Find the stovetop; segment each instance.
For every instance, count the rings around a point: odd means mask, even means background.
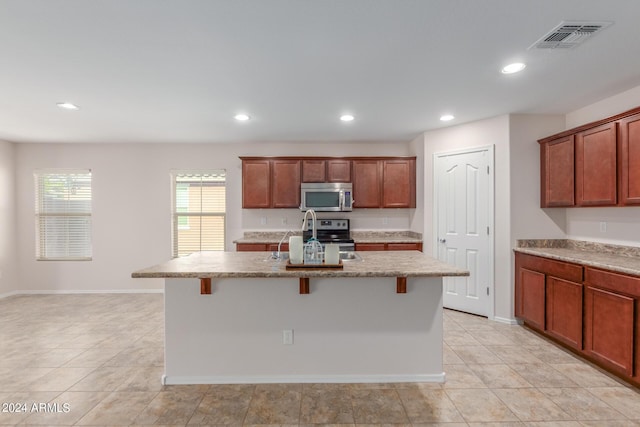
[[[354,241],[350,236],[350,227],[348,219],[320,219],[316,221],[317,229],[317,238],[322,243],[353,243]],[[306,241],[312,236],[312,220],[308,218],[307,225],[308,230],[303,232],[303,240]]]

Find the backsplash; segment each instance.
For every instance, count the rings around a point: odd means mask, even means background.
[[[562,248],[611,254],[633,257],[640,257],[640,247],[625,246],[578,240],[562,239],[527,239],[527,240],[517,240],[517,247],[522,248]]]

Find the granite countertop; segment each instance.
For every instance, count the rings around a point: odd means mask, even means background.
[[[631,275],[640,276],[640,248],[595,243],[589,242],[557,239],[559,240],[534,240],[518,241],[518,247],[513,250],[517,252],[549,258],[612,271]]]
[[[186,257],[173,259],[164,263],[131,273],[133,278],[201,278],[286,277],[296,278],[303,277],[423,277],[468,276],[469,272],[441,262],[417,251],[361,252],[362,261],[344,261],[344,269],[300,270],[302,269],[286,270],[284,261],[267,260],[268,254],[264,252],[198,252]]]
[[[422,243],[422,234],[410,231],[351,231],[351,237],[357,243]],[[254,231],[244,232],[244,237],[233,241],[233,243],[248,244],[276,244],[280,241],[287,231],[266,232]],[[291,235],[301,235],[301,231],[296,231],[288,234],[287,238]]]

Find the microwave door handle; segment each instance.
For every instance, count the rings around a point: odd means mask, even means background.
[[[340,191],[339,194],[339,209],[342,211],[344,209],[345,205],[345,198],[344,191]]]

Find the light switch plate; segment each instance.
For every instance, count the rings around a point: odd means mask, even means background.
[[[293,330],[283,330],[283,344],[286,345],[292,345],[293,343]]]

